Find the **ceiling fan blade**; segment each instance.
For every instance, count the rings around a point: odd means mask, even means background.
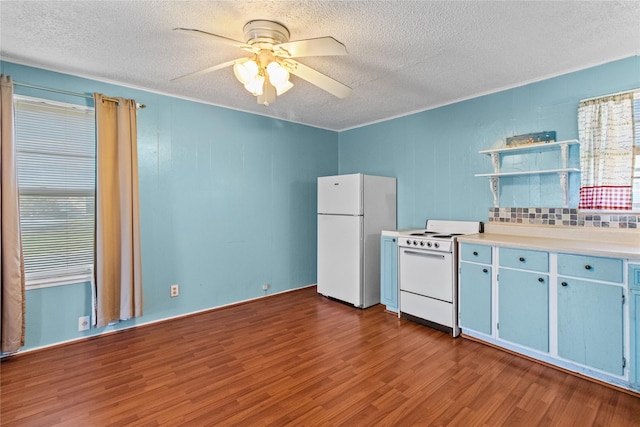
[[[282,63],[289,72],[307,81],[339,98],[345,98],[349,96],[352,90],[351,88],[324,74],[292,59],[282,60]]]
[[[244,58],[229,61],[213,66],[207,68],[202,70],[191,73],[177,77],[171,80],[171,82],[176,82],[188,78],[194,77],[215,71],[221,69],[234,65],[237,61],[242,61]]]
[[[288,42],[276,45],[273,48],[275,55],[286,58],[290,58],[312,56],[322,56],[345,55],[347,54],[346,47],[341,43],[332,37],[324,37]]]
[[[186,34],[193,35],[202,37],[210,40],[214,40],[236,47],[246,50],[250,52],[257,53],[258,49],[255,48],[243,42],[242,42],[222,36],[218,35],[195,29],[183,28],[175,28],[172,30]]]

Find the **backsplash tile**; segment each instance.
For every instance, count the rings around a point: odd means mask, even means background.
[[[563,226],[590,227],[615,228],[622,228],[637,229],[640,222],[640,215],[636,214],[622,215],[618,213],[608,214],[579,213],[577,209],[573,208],[489,208],[489,222],[504,223],[538,224],[542,225]]]

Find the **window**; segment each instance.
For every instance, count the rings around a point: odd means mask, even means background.
[[[93,108],[16,95],[14,99],[15,105],[15,123],[21,223],[27,287],[35,287],[84,282],[90,280],[94,258],[95,168],[95,116]]]
[[[601,212],[611,211],[619,214],[640,212],[640,89],[628,91],[581,101],[578,113],[578,124],[580,129],[581,147],[581,162],[582,172],[579,209]],[[607,142],[601,145],[601,140]]]

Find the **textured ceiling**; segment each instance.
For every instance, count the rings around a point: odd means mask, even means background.
[[[439,106],[577,70],[640,53],[640,2],[584,1],[455,1],[51,1],[2,1],[0,5],[0,57],[6,60],[185,98],[333,130],[343,130]],[[202,38],[189,36],[171,31],[176,27],[194,28],[243,41],[243,25],[254,18],[279,21],[289,28],[292,41],[331,35],[347,46],[348,56],[299,58],[301,62],[335,78],[354,89],[350,97],[340,100],[293,75],[294,88],[267,107],[261,105],[236,81],[231,68],[172,83],[173,78],[249,54],[240,49]]]

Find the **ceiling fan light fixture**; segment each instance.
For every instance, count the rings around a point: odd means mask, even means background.
[[[285,82],[278,85],[274,85],[276,89],[277,96],[281,96],[294,86],[290,81],[285,81]]]
[[[244,85],[245,89],[251,93],[255,96],[262,95],[263,93],[263,88],[265,84],[265,79],[264,75],[257,75],[254,79]]]
[[[274,61],[267,65],[267,71],[269,75],[271,84],[277,87],[277,85],[288,81],[289,77],[289,72],[278,63]]]
[[[259,73],[259,67],[257,63],[253,60],[249,60],[244,62],[236,62],[233,68],[236,77],[242,84],[246,85],[255,80]]]
[[[185,28],[174,28],[174,30],[186,34],[209,38],[250,52],[253,56],[229,61],[192,73],[181,76],[170,81],[177,81],[189,77],[194,77],[232,66],[237,80],[253,95],[260,98],[257,102],[267,105],[275,101],[277,96],[284,94],[294,86],[290,81],[290,73],[339,98],[346,98],[351,92],[351,88],[312,68],[298,62],[292,58],[315,56],[347,55],[346,47],[340,42],[329,36],[289,42],[290,33],[287,28],[278,22],[267,20],[251,20],[244,27],[245,42],[243,42],[197,29]]]
[[[283,94],[293,87],[293,84],[289,81],[290,75],[288,71],[277,62],[274,61],[268,64],[267,68],[267,72],[269,76],[269,82],[276,88],[276,92],[278,96]]]

